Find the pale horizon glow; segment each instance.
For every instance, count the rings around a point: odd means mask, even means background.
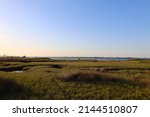
[[[74,57],[78,56],[83,57],[133,57],[150,58],[150,4],[150,0],[0,0],[0,56],[4,55],[11,56],[46,56],[50,57],[54,56],[65,57]]]

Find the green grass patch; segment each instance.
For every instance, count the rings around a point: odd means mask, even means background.
[[[47,61],[41,62],[37,61],[25,62],[16,62],[18,61],[12,62],[8,62],[0,61],[0,99],[48,99],[46,100],[53,99],[51,100],[60,99],[98,99],[96,100],[103,99],[150,99],[150,63],[148,60],[144,61],[97,61],[96,62],[92,61]],[[24,72],[19,73],[11,71],[16,71],[21,70]]]

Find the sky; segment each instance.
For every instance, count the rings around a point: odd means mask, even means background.
[[[0,55],[15,56],[63,56],[104,57],[150,57],[150,0],[0,0]]]

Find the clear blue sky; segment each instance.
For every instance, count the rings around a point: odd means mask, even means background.
[[[16,55],[20,56],[24,55],[29,56],[105,56],[109,56],[113,57],[117,56],[124,57],[150,57],[150,0],[0,0],[0,55]]]

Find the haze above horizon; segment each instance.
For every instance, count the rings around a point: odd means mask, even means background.
[[[150,0],[0,0],[0,55],[19,56],[72,56],[111,57],[146,57],[150,58],[150,4]]]

